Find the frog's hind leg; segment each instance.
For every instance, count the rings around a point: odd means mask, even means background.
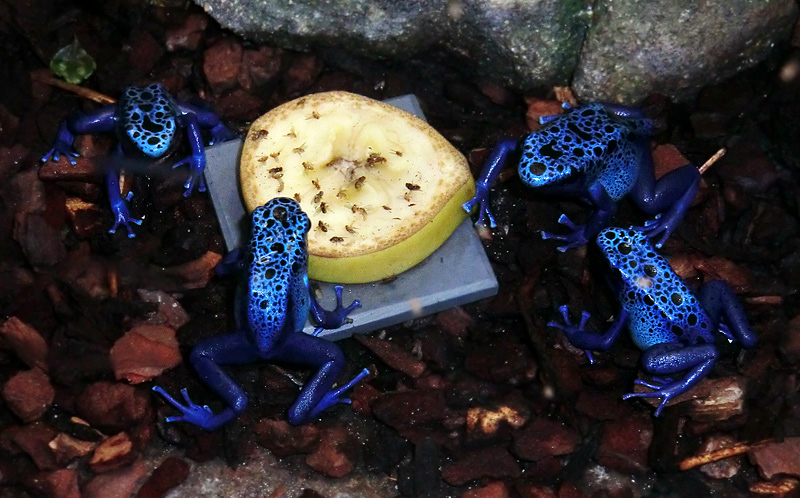
[[[704,284],[697,293],[697,297],[701,305],[708,315],[711,321],[716,324],[725,323],[733,338],[746,348],[753,348],[756,343],[756,337],[750,326],[741,302],[726,283],[720,280],[715,280]]]
[[[334,390],[332,386],[339,376],[346,362],[344,355],[341,350],[335,343],[299,332],[290,334],[276,349],[270,357],[279,360],[316,367],[317,371],[304,385],[298,398],[289,410],[288,416],[289,422],[295,425],[303,424],[312,420],[325,409],[337,403],[350,403],[349,399],[340,397],[343,392],[350,388],[368,373],[367,368],[360,372],[356,377],[346,384]]]
[[[648,221],[642,228],[650,238],[661,235],[655,244],[659,249],[681,222],[695,197],[700,183],[700,172],[693,164],[687,164],[668,173],[657,180],[655,179],[653,161],[648,145],[642,143],[639,171],[630,195],[639,208],[648,215],[655,215],[654,219]]]
[[[215,393],[221,397],[229,408],[217,415],[214,425],[219,426],[230,420],[245,409],[248,399],[244,390],[220,366],[227,365],[248,364],[262,359],[244,333],[237,332],[230,334],[212,337],[202,341],[195,346],[190,355],[190,361],[199,376]]]
[[[642,366],[645,371],[654,375],[663,376],[688,371],[684,377],[679,380],[666,382],[655,390],[647,392],[637,392],[624,395],[622,399],[628,399],[634,397],[648,397],[663,398],[655,412],[655,416],[659,415],[666,404],[673,398],[685,392],[710,372],[716,362],[718,355],[715,345],[711,344],[706,344],[687,346],[677,343],[661,343],[644,350],[642,357]],[[637,381],[638,384],[647,386],[647,383]]]
[[[190,398],[185,388],[181,391],[185,404],[177,400],[159,386],[154,386],[153,390],[159,393],[175,408],[183,415],[167,418],[167,422],[183,421],[191,423],[207,430],[214,430],[228,422],[245,409],[247,402],[247,397],[242,388],[219,367],[223,365],[250,363],[261,358],[247,337],[242,333],[233,333],[228,335],[213,337],[200,342],[191,352],[190,361],[198,374],[208,386],[224,400],[227,406],[220,414],[213,413],[209,407],[195,404]]]
[[[114,234],[117,228],[124,226],[128,233],[128,237],[132,239],[135,235],[130,223],[141,225],[142,220],[133,218],[130,215],[127,202],[133,196],[131,191],[124,200],[121,195],[119,180],[120,171],[116,166],[109,164],[106,168],[106,184],[110,208],[114,217],[114,223],[109,232]],[[112,156],[112,162],[119,161],[123,156],[122,148],[118,145],[115,149]]]

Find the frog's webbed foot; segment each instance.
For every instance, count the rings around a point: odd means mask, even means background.
[[[655,411],[654,415],[659,416],[664,407],[673,399],[679,396],[687,391],[710,372],[714,365],[718,356],[715,346],[711,344],[706,344],[687,346],[677,343],[662,343],[648,348],[643,352],[642,363],[644,370],[657,376],[652,382],[639,381],[635,382],[654,390],[646,392],[635,392],[624,395],[622,399],[639,398],[662,398]],[[688,373],[681,378],[674,380],[665,376],[684,371]]]
[[[671,222],[670,217],[665,217],[659,214],[653,218],[646,221],[643,226],[637,226],[632,228],[643,232],[651,239],[660,236],[654,245],[657,248],[661,248],[666,241],[671,235],[677,224]]]
[[[571,230],[570,233],[564,235],[554,234],[550,232],[542,231],[542,239],[554,239],[565,243],[565,245],[557,247],[557,251],[564,252],[569,249],[579,247],[584,245],[589,241],[584,234],[586,226],[574,224],[564,213],[559,217],[558,222],[566,226]]]
[[[649,383],[642,381],[636,381],[636,383],[647,387],[653,389],[653,391],[645,392],[636,392],[623,395],[623,400],[637,397],[640,398],[662,398],[654,413],[654,416],[658,417],[666,405],[674,398],[688,390],[688,387],[682,385],[682,382],[665,382],[661,384]]]
[[[351,304],[346,307],[343,304],[343,299],[342,295],[343,291],[343,286],[339,285],[335,285],[334,288],[337,300],[336,308],[331,312],[334,313],[341,314],[343,319],[344,319],[355,309],[361,306],[360,300],[355,299]]]
[[[484,217],[489,221],[489,226],[493,228],[496,227],[496,221],[490,211],[489,191],[487,187],[480,184],[476,184],[476,192],[474,197],[468,201],[462,204],[462,208],[469,214],[476,205],[479,207],[478,218],[474,225],[479,226],[484,226],[485,224]]]
[[[209,145],[212,145],[228,141],[238,137],[236,133],[221,122],[219,122],[212,128],[210,132],[211,136],[211,140],[209,141]]]
[[[642,379],[636,379],[634,382],[635,384],[644,386],[654,390],[660,389],[665,385],[673,381],[669,378],[653,377],[651,381],[647,381]]]
[[[167,402],[183,414],[179,416],[166,417],[166,422],[188,422],[209,431],[217,428],[227,422],[230,418],[221,414],[215,415],[207,405],[200,406],[191,401],[188,395],[187,389],[183,388],[181,392],[186,404],[183,404],[174,398],[162,388],[155,385],[152,389],[163,396]]]
[[[558,308],[564,320],[564,324],[552,321],[547,323],[547,326],[556,328],[562,331],[570,342],[574,344],[580,336],[586,334],[585,325],[591,314],[585,311],[582,312],[581,322],[576,327],[571,321],[569,317],[569,309],[567,305],[563,305]],[[594,364],[594,359],[590,350],[584,348],[584,353],[586,354],[590,364]]]
[[[325,329],[336,329],[347,323],[353,322],[348,316],[352,311],[361,306],[360,301],[356,299],[349,305],[345,307],[343,304],[343,295],[342,297],[343,287],[337,284],[334,288],[336,296],[336,307],[332,310],[325,310],[312,295],[312,299],[311,312],[314,320],[318,326],[312,335],[317,336]]]
[[[184,185],[185,190],[184,197],[188,197],[193,191],[196,185],[199,192],[206,192],[206,186],[203,174],[205,166],[205,157],[203,152],[199,154],[193,154],[177,162],[173,165],[173,169],[185,165],[189,165],[190,169],[190,175]]]
[[[316,406],[312,409],[309,415],[309,419],[313,419],[320,413],[329,407],[339,403],[351,404],[351,400],[348,398],[343,398],[341,397],[344,392],[350,389],[362,379],[369,374],[369,370],[365,368],[360,372],[351,380],[346,384],[326,393]]]
[[[124,200],[120,199],[116,202],[112,202],[111,209],[115,219],[114,223],[111,229],[109,229],[109,233],[115,233],[120,226],[124,226],[128,233],[128,237],[131,238],[135,237],[131,223],[138,225],[142,225],[142,220],[133,218],[130,215]],[[125,200],[129,201],[132,197],[133,193],[129,192]]]
[[[75,157],[79,157],[79,154],[76,152],[71,144],[64,141],[58,140],[50,150],[42,157],[41,161],[46,162],[52,158],[54,162],[58,162],[63,155],[72,165],[76,165]]]

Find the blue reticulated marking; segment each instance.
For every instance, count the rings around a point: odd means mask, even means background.
[[[640,127],[643,120],[629,120],[609,113],[602,104],[595,103],[569,109],[565,113],[548,120],[541,129],[530,134],[524,143],[519,168],[520,179],[532,187],[547,185],[564,179],[576,172],[586,173],[589,184],[599,179],[613,200],[618,200],[630,191],[638,173],[638,159],[635,147],[629,142],[629,135]]]
[[[158,158],[164,155],[170,150],[176,135],[178,112],[171,98],[164,88],[157,82],[144,87],[126,87],[118,106],[118,110],[125,136],[134,144],[136,148],[149,157]]]
[[[630,315],[628,325],[635,343],[643,350],[660,343],[675,342],[686,345],[713,344],[714,325],[684,282],[676,275],[665,259],[656,253],[645,233],[633,229],[607,228],[598,234],[597,243],[606,256],[612,268],[618,270],[623,282],[620,298],[623,306]]]
[[[307,261],[305,236],[310,227],[310,220],[295,200],[287,198],[275,198],[254,210],[252,217],[253,224],[250,248],[250,268],[248,317],[251,332],[259,348],[268,349],[275,338],[284,332],[295,332],[304,325],[311,304],[307,287],[304,283]]]

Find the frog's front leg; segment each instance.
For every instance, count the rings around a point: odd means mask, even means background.
[[[496,222],[490,211],[489,190],[492,185],[502,170],[508,155],[519,147],[519,141],[511,139],[502,139],[494,148],[484,163],[479,178],[475,181],[476,192],[475,196],[471,199],[463,204],[462,208],[469,213],[476,205],[479,206],[479,214],[478,219],[475,224],[482,227],[485,223],[483,217],[487,218],[491,227],[496,227]]]
[[[183,187],[186,189],[183,196],[188,197],[191,193],[197,184],[199,192],[204,192],[206,187],[203,175],[206,164],[206,159],[199,122],[195,114],[191,113],[183,116],[191,151],[190,155],[174,164],[173,168],[188,164],[190,169],[190,175]]]
[[[564,321],[564,325],[557,322],[549,322],[546,326],[557,328],[563,331],[570,343],[574,346],[584,350],[590,362],[593,363],[594,359],[590,351],[593,350],[606,351],[612,346],[627,322],[629,315],[626,310],[622,308],[610,327],[603,333],[599,333],[592,331],[586,331],[584,327],[586,322],[591,315],[587,312],[583,312],[580,324],[576,326],[570,321],[568,305],[562,305],[559,309]]]
[[[589,186],[585,200],[595,208],[586,225],[573,224],[565,214],[560,215],[558,222],[570,228],[570,233],[563,235],[542,231],[542,239],[553,239],[566,243],[556,249],[563,252],[571,248],[576,248],[584,245],[595,237],[602,229],[606,227],[616,211],[616,204],[603,186],[598,181]],[[558,185],[547,186],[547,193],[558,193]],[[574,188],[571,184],[564,187]]]
[[[635,183],[631,193],[631,197],[640,209],[650,215],[655,215],[654,219],[647,221],[642,229],[651,238],[660,236],[655,245],[659,249],[681,222],[695,197],[700,184],[700,172],[693,164],[688,164],[670,172],[656,181],[654,177],[654,169],[650,152],[641,155],[640,169]]]
[[[344,392],[352,387],[365,376],[369,373],[369,369],[364,369],[346,384],[336,389],[331,388],[339,376],[346,362],[344,355],[341,350],[335,343],[299,332],[295,332],[288,335],[270,354],[270,359],[274,359],[316,367],[317,371],[310,380],[305,383],[298,398],[289,410],[288,417],[290,423],[297,425],[306,423],[314,419],[320,412],[337,403],[350,403],[349,399],[340,397]]]
[[[643,141],[648,143],[653,134],[655,126],[652,119],[647,117],[641,108],[626,106],[621,104],[606,102],[601,103],[606,111],[620,118],[624,118],[626,127],[631,138]]]
[[[73,158],[80,156],[73,148],[75,134],[98,133],[113,132],[116,120],[115,114],[116,106],[112,104],[86,114],[74,114],[63,121],[59,127],[55,143],[48,153],[42,158],[42,162],[48,161],[51,157],[57,163],[62,155],[72,164],[77,164]]]
[[[636,383],[650,387],[658,387],[654,390],[647,392],[637,392],[624,395],[623,400],[635,397],[647,397],[662,398],[661,402],[653,415],[658,416],[670,400],[688,390],[711,371],[718,357],[718,353],[715,346],[710,344],[687,346],[677,343],[661,343],[644,350],[642,357],[642,366],[645,371],[654,375],[663,376],[690,370],[682,379],[675,381],[669,381],[657,386],[640,381]]]
[[[247,364],[261,359],[254,346],[242,332],[209,338],[197,344],[190,354],[190,361],[198,374],[208,386],[224,400],[227,408],[215,415],[208,406],[197,405],[190,400],[184,388],[182,391],[186,404],[180,403],[158,386],[153,387],[153,390],[163,395],[168,402],[183,414],[179,416],[166,418],[167,422],[183,421],[191,423],[209,431],[217,429],[231,420],[245,409],[247,404],[247,397],[243,389],[227,374],[222,370],[221,365]]]
[[[108,197],[111,210],[114,217],[114,223],[108,233],[115,233],[120,226],[124,226],[128,233],[128,237],[132,239],[135,235],[130,223],[141,225],[142,220],[133,218],[130,216],[127,204],[131,197],[132,193],[131,191],[125,200],[121,196],[119,181],[119,170],[111,165],[107,165],[106,181]],[[113,155],[112,160],[121,158],[122,154],[121,148],[118,145]]]
[[[237,134],[225,125],[214,112],[205,108],[183,102],[177,102],[178,108],[183,116],[193,115],[197,123],[201,128],[210,129],[211,138],[209,145],[225,142],[236,138]]]
[[[713,323],[723,325],[722,321],[724,320],[724,326],[730,333],[729,337],[733,338],[745,348],[751,348],[756,345],[757,339],[750,325],[741,302],[726,283],[720,280],[714,280],[703,285],[697,293],[697,297],[703,309]]]
[[[215,268],[215,273],[219,276],[226,276],[243,273],[247,268],[247,251],[241,247],[237,247],[227,253]]]

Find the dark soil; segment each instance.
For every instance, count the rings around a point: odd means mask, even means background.
[[[303,54],[249,43],[223,30],[198,9],[179,2],[81,1],[0,2],[0,329],[0,496],[102,496],[103,485],[136,491],[145,480],[140,496],[162,496],[190,473],[189,459],[200,465],[218,456],[234,467],[247,462],[257,445],[333,478],[358,470],[392,477],[401,496],[540,497],[717,496],[793,493],[800,477],[800,417],[797,366],[800,361],[800,109],[799,48],[779,47],[773,59],[719,86],[705,88],[694,103],[675,104],[654,94],[643,107],[659,124],[657,159],[661,169],[669,168],[678,152],[698,165],[724,146],[728,153],[707,171],[695,205],[662,251],[692,287],[720,277],[741,297],[760,343],[749,352],[719,341],[722,357],[708,379],[656,419],[649,402],[621,400],[639,374],[639,351],[626,336],[592,365],[546,322],[558,318],[558,305],[593,313],[589,326],[601,329],[618,308],[604,283],[602,263],[590,247],[560,253],[539,232],[557,231],[560,212],[579,222],[587,211],[575,203],[542,197],[524,187],[509,168],[491,196],[499,226],[484,241],[501,286],[497,297],[387,329],[366,340],[341,340],[348,359],[347,377],[367,365],[373,374],[352,391],[353,406],[338,405],[304,428],[291,428],[283,419],[307,371],[258,364],[231,369],[251,397],[247,411],[224,429],[212,434],[163,420],[176,413],[149,391],[155,382],[174,394],[186,386],[196,402],[220,409],[219,401],[185,364],[148,375],[143,361],[169,368],[203,338],[232,330],[232,282],[212,275],[225,247],[207,194],[182,195],[185,172],[157,164],[124,181],[134,193],[133,214],[145,220],[133,239],[106,232],[112,222],[96,158],[72,166],[40,163],[66,114],[98,105],[40,81],[54,52],[77,37],[97,62],[97,72],[81,85],[116,98],[125,86],[159,81],[180,100],[207,102],[234,129],[246,133],[248,122],[280,103],[313,91],[347,90],[379,99],[416,93],[431,124],[468,157],[476,175],[487,152],[500,136],[523,137],[541,108],[553,105],[552,92],[523,95],[474,76],[468,62],[435,50],[398,63],[368,61],[331,48]],[[158,438],[185,450],[183,458],[168,458],[149,478],[139,463],[141,455]],[[742,451],[717,463],[680,470],[685,459],[737,444]],[[110,145],[104,138],[85,138],[77,144],[84,156],[103,157]],[[620,227],[644,222],[642,214],[625,200],[614,220]],[[111,485],[106,476],[127,469],[127,481]],[[120,355],[142,368],[123,372]]]

